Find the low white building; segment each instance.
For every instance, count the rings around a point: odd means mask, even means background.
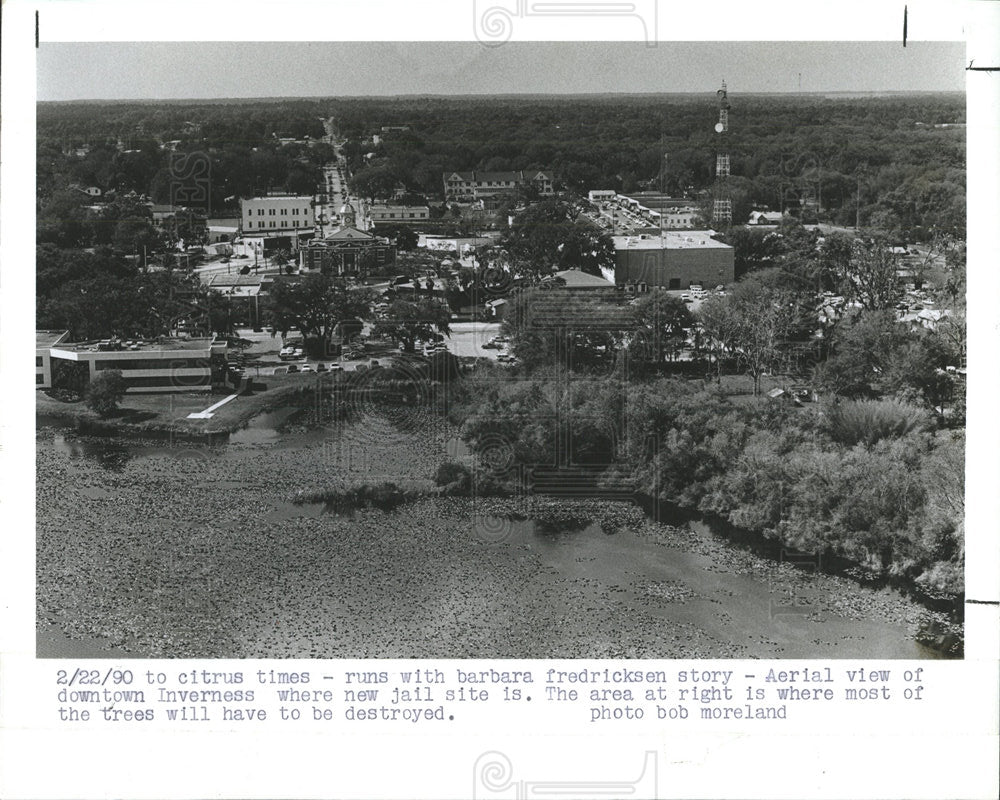
[[[782,221],[784,215],[780,212],[762,211],[752,211],[749,217],[748,224],[753,225],[779,225]]]
[[[617,194],[614,190],[590,190],[588,193],[588,200],[592,203],[597,203],[608,202],[614,200]]]
[[[37,330],[36,335],[36,388],[50,388],[52,384],[51,361],[51,348],[67,339],[70,332],[65,331]]]
[[[121,370],[127,393],[149,393],[207,391],[211,390],[213,356],[224,360],[227,348],[226,340],[218,341],[214,338],[166,339],[150,342],[109,342],[65,343],[62,339],[47,348],[52,368],[60,361],[69,368],[87,372],[82,377],[85,383],[96,377],[102,370]],[[51,385],[52,374],[50,366],[49,376]]]

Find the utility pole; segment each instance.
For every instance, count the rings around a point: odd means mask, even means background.
[[[664,148],[664,137],[661,133],[661,149],[662,153],[660,171],[659,189],[661,195],[658,221],[659,223],[659,234],[661,242],[663,238],[663,216],[665,208],[664,204],[665,186],[668,155]]]
[[[859,169],[858,176],[856,208],[856,222],[855,229],[856,231],[860,229],[860,219],[861,197],[861,173]]]

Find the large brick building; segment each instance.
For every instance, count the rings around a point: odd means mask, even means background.
[[[647,288],[688,289],[693,283],[711,287],[735,281],[734,251],[732,247],[712,239],[709,233],[704,231],[686,231],[614,237],[615,255],[615,283],[619,286],[639,286],[644,284]]]

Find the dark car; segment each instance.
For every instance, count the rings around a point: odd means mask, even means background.
[[[293,373],[297,373],[300,372],[298,365],[294,364],[289,364],[287,370],[289,374]]]
[[[318,372],[326,372],[327,368],[325,364],[323,363],[317,363],[315,367],[315,371]]]

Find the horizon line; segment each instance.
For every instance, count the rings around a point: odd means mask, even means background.
[[[452,93],[431,92],[427,93],[334,95],[278,95],[243,97],[81,98],[50,100],[36,99],[36,104],[105,103],[169,103],[192,102],[248,102],[296,100],[387,99],[456,98],[517,98],[540,97],[629,97],[686,96],[715,95],[715,90],[686,90],[680,91],[646,92],[516,92],[486,93],[482,92]],[[838,90],[788,91],[741,91],[735,94],[742,97],[765,96],[813,97],[835,95],[924,95],[943,94],[966,95],[965,89],[938,89],[868,90],[843,89]]]

